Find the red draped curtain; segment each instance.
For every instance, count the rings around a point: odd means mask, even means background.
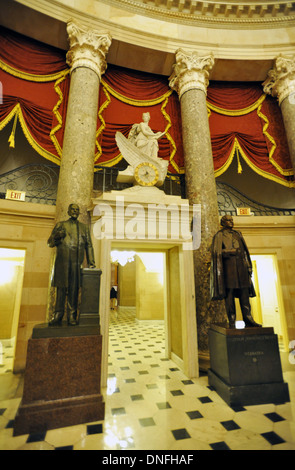
[[[260,175],[289,187],[294,187],[294,173],[292,167],[281,112],[277,100],[265,94],[260,84],[254,83],[233,83],[211,82],[208,90],[207,103],[215,172],[216,176],[221,175],[229,166],[235,157],[237,158],[238,172],[242,172],[243,160],[255,171]]]
[[[8,145],[14,147],[15,127],[19,121],[27,140],[37,152],[45,158],[59,164],[62,156],[62,147],[70,79],[69,69],[66,64],[64,52],[0,27],[0,78],[3,94],[0,110],[0,130],[12,121],[12,130]],[[207,95],[207,105],[211,137],[215,175],[220,176],[235,159],[240,173],[245,163],[261,175],[288,187],[295,187],[293,170],[291,164],[280,108],[276,99],[265,95],[260,84],[254,83],[236,83],[210,82]],[[169,161],[168,170],[173,173],[184,173],[184,167],[181,128],[181,112],[178,97],[169,87],[167,78],[151,74],[137,72],[109,65],[101,80],[95,149],[95,165],[112,166],[118,164],[122,158],[115,141],[115,131],[121,131],[126,137],[134,123],[141,121],[142,113],[147,111],[151,114],[150,127],[155,131],[166,131],[165,137],[159,140],[159,157]]]
[[[56,163],[60,163],[69,86],[69,71],[65,59],[65,53],[59,50],[40,43],[39,42],[10,31],[4,28],[0,28],[0,80],[2,84],[2,103],[0,107],[0,131],[13,119],[12,132],[8,141],[11,147],[15,147],[15,128],[19,120],[23,131],[28,141],[37,152],[44,157]]]

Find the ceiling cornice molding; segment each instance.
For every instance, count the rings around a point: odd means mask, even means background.
[[[231,2],[225,2],[186,0],[100,0],[104,3],[135,12],[143,15],[162,20],[200,26],[201,27],[230,28],[234,29],[249,28],[253,29],[264,28],[289,27],[295,25],[295,2],[285,1],[271,1],[241,2],[236,0]]]

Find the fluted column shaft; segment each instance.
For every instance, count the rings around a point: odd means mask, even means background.
[[[281,108],[288,144],[292,167],[295,173],[295,56],[279,56],[275,61],[274,67],[269,72],[268,77],[263,84],[265,93],[267,93],[275,97],[277,97]]]
[[[176,52],[176,63],[170,79],[170,86],[178,93],[181,106],[182,130],[186,186],[186,191],[190,204],[201,204],[201,243],[200,248],[194,251],[194,261],[197,315],[198,337],[198,344],[200,355],[208,355],[208,331],[210,323],[225,320],[225,310],[223,304],[210,301],[210,266],[211,254],[210,249],[213,236],[219,228],[219,220],[216,187],[206,101],[209,72],[213,66],[214,62],[213,56],[199,57],[194,53],[187,53],[181,49]]]
[[[99,87],[100,79],[106,68],[106,54],[111,43],[111,37],[107,34],[99,34],[82,27],[71,21],[66,25],[70,43],[70,48],[67,54],[67,62],[71,68],[71,78],[64,137],[56,205],[56,220],[59,221],[67,218],[68,204],[77,203],[80,207],[80,221],[88,223],[87,209],[90,204],[93,186],[93,178],[98,105]]]

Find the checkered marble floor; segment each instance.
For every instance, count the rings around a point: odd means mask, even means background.
[[[288,366],[283,379],[288,382],[291,402],[279,405],[271,404],[230,408],[208,384],[207,374],[191,380],[186,377],[175,363],[165,357],[164,328],[161,324],[138,323],[135,319],[135,311],[131,308],[121,308],[117,311],[110,311],[111,324],[110,329],[108,387],[103,392],[106,405],[105,420],[101,422],[89,423],[52,430],[42,433],[13,437],[13,421],[21,399],[22,387],[22,377],[15,376],[10,372],[0,375],[0,450],[7,450],[153,450],[165,450],[169,451],[192,450],[295,450],[295,366]]]

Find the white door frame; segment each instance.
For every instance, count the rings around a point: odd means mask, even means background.
[[[183,352],[183,365],[182,369],[185,375],[189,378],[198,377],[199,373],[198,361],[197,332],[195,301],[194,272],[193,267],[193,259],[191,251],[182,249],[182,243],[175,242],[167,244],[167,242],[161,243],[152,243],[133,240],[120,242],[104,239],[98,241],[94,241],[94,247],[96,262],[97,266],[102,270],[100,293],[100,319],[101,333],[103,338],[102,345],[102,387],[107,387],[108,365],[109,322],[110,308],[109,296],[111,279],[111,250],[115,248],[122,248],[136,251],[136,247],[140,251],[152,249],[155,251],[165,251],[175,246],[179,246],[180,258],[180,280],[186,280],[180,283],[182,300],[182,330]]]

